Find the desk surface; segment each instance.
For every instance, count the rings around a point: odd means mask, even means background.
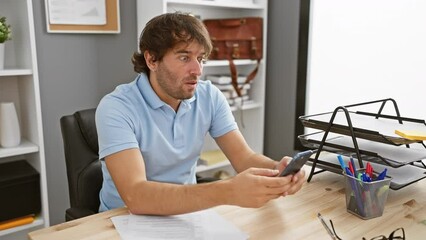
[[[343,176],[328,172],[324,172],[313,177],[310,183],[306,183],[300,192],[295,195],[277,199],[258,209],[243,208],[232,206],[222,206],[214,208],[219,213],[249,235],[251,239],[330,239],[326,231],[316,216],[319,211],[329,224],[328,218],[332,220],[338,235],[343,239],[362,239],[362,237],[370,238],[383,234],[387,236],[395,229],[401,227],[405,228],[406,239],[424,239],[426,232],[426,181],[417,182],[397,191],[390,190],[383,216],[368,220],[363,220],[351,214],[346,211],[344,181]],[[109,218],[113,216],[127,214],[127,210],[123,208],[113,210],[31,232],[28,237],[32,240],[83,239],[120,239],[118,234]]]

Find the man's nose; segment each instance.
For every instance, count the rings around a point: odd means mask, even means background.
[[[190,73],[195,75],[200,76],[202,73],[203,67],[203,63],[196,60],[194,61],[192,61],[191,64],[190,69]]]

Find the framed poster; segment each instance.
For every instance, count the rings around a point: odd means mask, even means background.
[[[119,0],[89,0],[85,1],[73,0],[45,0],[47,33],[89,33],[112,34],[120,33],[120,25]]]

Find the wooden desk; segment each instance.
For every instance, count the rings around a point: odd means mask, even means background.
[[[351,214],[346,211],[344,181],[343,176],[328,172],[315,175],[310,183],[306,183],[301,191],[295,195],[275,200],[258,209],[243,208],[232,206],[221,206],[215,208],[222,216],[250,235],[250,239],[331,239],[316,216],[319,211],[328,223],[332,218],[337,234],[343,239],[360,239],[364,236],[368,239],[381,234],[388,236],[394,229],[401,227],[405,228],[406,239],[425,239],[426,235],[426,181],[420,181],[397,191],[390,190],[383,216],[368,220],[363,220]],[[127,210],[123,208],[113,210],[31,232],[29,238],[34,240],[101,239],[120,239],[118,234],[109,218],[113,216],[127,214]]]

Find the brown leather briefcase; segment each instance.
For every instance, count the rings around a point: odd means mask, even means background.
[[[203,21],[210,35],[213,45],[213,50],[209,58],[211,60],[229,60],[232,84],[238,95],[241,96],[241,89],[244,87],[238,85],[237,80],[238,73],[235,65],[233,61],[235,59],[248,59],[257,60],[257,64],[255,68],[247,77],[245,84],[249,83],[256,76],[260,62],[263,56],[263,19],[259,17],[245,17],[243,18],[211,19],[207,19]]]

